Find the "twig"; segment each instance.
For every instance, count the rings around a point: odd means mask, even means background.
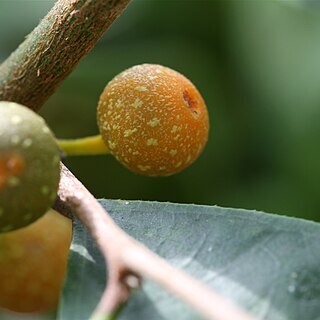
[[[140,243],[130,237],[120,229],[97,201],[91,194],[63,164],[61,170],[61,178],[56,209],[61,209],[63,204],[72,210],[86,226],[102,251],[108,265],[108,284],[99,304],[94,312],[96,316],[114,313],[128,298],[132,287],[138,287],[143,276],[147,277],[184,301],[207,319],[228,320],[250,320],[254,319],[245,312],[185,273],[173,267],[163,259],[153,253]]]
[[[78,63],[93,47],[103,34],[126,7],[130,0],[58,0],[53,8],[35,29],[28,35],[26,39],[9,57],[0,67],[0,100],[14,101],[25,105],[34,110],[38,110],[51,95],[64,79],[68,76]]]

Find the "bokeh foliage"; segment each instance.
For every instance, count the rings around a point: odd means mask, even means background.
[[[206,150],[197,162],[183,173],[167,178],[147,178],[129,172],[109,156],[74,158],[67,159],[66,163],[97,197],[152,200],[207,204],[255,209],[319,220],[320,154],[318,143],[320,115],[320,15],[319,8],[310,0],[310,6],[304,5],[302,1],[203,1],[195,0],[189,1],[133,0],[133,2],[90,54],[83,60],[75,71],[43,108],[41,112],[58,137],[68,138],[97,133],[95,114],[98,97],[109,80],[120,71],[133,65],[147,62],[162,64],[182,72],[195,83],[207,102],[211,120],[211,132]],[[0,1],[0,60],[4,59],[23,39],[53,5],[54,1],[12,1]]]

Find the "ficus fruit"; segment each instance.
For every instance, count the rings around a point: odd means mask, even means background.
[[[71,220],[51,210],[34,223],[24,228],[11,232],[0,234],[0,308],[6,309],[17,312],[45,312],[54,310],[57,306],[61,290],[66,269],[68,255],[71,239]]]
[[[60,173],[59,163],[60,159],[58,146],[52,133],[42,118],[34,112],[26,107],[12,102],[0,102],[0,233],[14,230],[25,226],[33,222],[43,215],[51,206],[56,197]]]
[[[118,75],[108,83],[99,100],[97,116],[99,131],[111,154],[115,156],[122,164],[131,170],[138,173],[151,176],[166,176],[179,172],[194,162],[202,151],[207,141],[209,126],[208,112],[204,101],[197,89],[186,77],[176,71],[160,65],[148,64],[142,64],[128,69]]]

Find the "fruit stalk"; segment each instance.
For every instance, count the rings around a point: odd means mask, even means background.
[[[76,139],[57,139],[57,143],[60,148],[65,154],[69,156],[76,155],[91,155],[106,154],[110,153],[108,148],[102,139],[101,135],[96,135],[94,136],[87,137]]]
[[[28,35],[26,39],[0,66],[0,100],[13,101],[24,105],[34,110],[38,110],[54,92],[59,85],[71,72],[82,58],[89,52],[104,33],[127,6],[130,0],[58,0],[53,8],[35,29]]]

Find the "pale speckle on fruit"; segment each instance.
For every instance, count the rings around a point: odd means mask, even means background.
[[[20,116],[16,115],[15,115],[11,117],[11,123],[14,124],[18,124],[22,122],[22,118]]]
[[[135,90],[143,92],[145,92],[149,90],[144,86],[139,86],[135,87]]]
[[[109,141],[109,148],[112,150],[116,148],[116,143],[112,142],[113,141]]]
[[[109,129],[110,126],[109,126],[107,121],[104,121],[103,124],[104,125],[102,125],[105,130]]]
[[[137,132],[137,128],[132,128],[134,129],[129,129],[124,131],[124,137],[129,137],[136,132]]]
[[[26,139],[24,139],[22,143],[22,147],[25,148],[29,148],[32,144],[32,139],[28,138]]]
[[[137,109],[138,108],[142,107],[143,103],[139,98],[136,98],[134,102],[132,104],[133,107]]]
[[[150,138],[148,139],[146,144],[148,145],[146,146],[157,146],[158,144],[158,140],[153,138]]]
[[[177,150],[175,149],[171,149],[170,152],[169,152],[172,157],[173,157],[177,154]]]
[[[123,103],[121,99],[118,99],[115,104],[115,107],[118,108],[122,108],[123,107]]]
[[[179,168],[182,164],[181,160],[180,162],[179,162],[175,164],[175,168]]]
[[[46,126],[45,125],[42,129],[43,133],[50,134],[51,133],[48,127]]]
[[[49,194],[50,190],[48,186],[45,185],[41,187],[41,192],[44,196],[45,195]]]
[[[10,140],[12,145],[14,146],[19,144],[21,140],[21,138],[17,135],[13,135]]]
[[[117,124],[113,124],[112,127],[113,130],[117,130],[121,127]]]
[[[20,185],[20,179],[14,176],[10,176],[12,177],[9,177],[8,182],[7,182],[9,187],[15,187],[19,185]]]
[[[176,141],[179,139],[180,135],[179,133],[178,135],[176,135],[173,139]]]
[[[176,125],[174,125],[171,130],[171,133],[175,133],[179,131],[181,131],[181,127]]]
[[[142,171],[146,171],[151,169],[152,168],[148,165],[138,165],[137,167]]]
[[[147,123],[149,126],[154,127],[158,126],[160,123],[160,119],[156,118],[154,118],[147,122]]]

